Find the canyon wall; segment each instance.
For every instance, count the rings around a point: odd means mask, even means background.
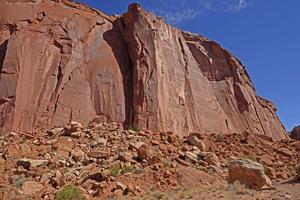
[[[276,140],[286,138],[285,130],[277,116],[275,106],[269,101],[257,96],[253,85],[242,63],[218,44],[202,36],[182,31],[167,24],[160,18],[143,10],[138,4],[131,4],[126,13],[120,16],[109,16],[99,11],[71,1],[47,0],[8,0],[0,2],[0,126],[3,131],[30,131],[43,127],[47,128],[65,124],[71,121],[86,123],[97,117],[98,121],[119,123],[125,126],[156,131],[172,131],[181,136],[185,136],[191,132],[240,133],[245,131],[269,136]]]

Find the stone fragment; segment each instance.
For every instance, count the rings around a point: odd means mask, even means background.
[[[300,152],[300,140],[298,141],[292,142],[291,145],[297,152]]]
[[[282,148],[278,149],[278,152],[288,157],[292,157],[293,153],[292,151],[286,148]]]
[[[259,157],[261,162],[265,165],[269,166],[273,166],[274,163],[271,156],[267,154],[265,154]]]
[[[85,155],[85,153],[81,150],[72,150],[71,153],[72,158],[76,161],[82,161],[84,159]]]
[[[57,128],[53,128],[47,131],[47,132],[50,136],[57,135],[63,132],[64,128],[62,127],[55,127]]]
[[[132,153],[128,152],[124,152],[126,153],[121,153],[120,156],[120,160],[124,161],[122,162],[126,162],[137,163],[135,162],[137,161],[133,160],[133,156]]]
[[[123,194],[127,194],[128,192],[128,187],[124,184],[121,182],[117,181],[116,184],[116,189],[119,189],[123,191]]]
[[[272,179],[275,179],[276,177],[276,173],[275,169],[269,166],[264,166],[266,175]]]
[[[73,132],[69,135],[73,138],[77,138],[77,139],[82,137],[84,134],[83,132],[79,131],[75,132]]]
[[[5,153],[5,157],[6,159],[15,158],[21,158],[22,156],[21,150],[20,149],[18,145],[11,145],[7,147],[7,149]]]
[[[22,154],[30,154],[31,153],[31,149],[29,145],[24,143],[20,144],[19,145],[20,149]]]
[[[133,149],[137,150],[138,149],[143,145],[146,143],[143,142],[130,142],[129,147],[129,149]]]
[[[71,135],[77,132],[80,132],[82,130],[83,126],[81,123],[73,121],[71,121],[64,129],[64,134],[68,136],[73,136]],[[79,134],[75,134],[76,137]]]
[[[100,159],[103,158],[108,158],[110,156],[110,152],[102,150],[96,150],[94,151],[86,152],[87,156],[94,158]]]
[[[40,180],[41,183],[47,182],[51,177],[53,175],[50,173],[45,173],[41,175]]]
[[[198,156],[191,152],[187,151],[186,153],[185,151],[185,157],[186,159],[191,161],[196,162],[198,161]]]
[[[296,174],[296,178],[295,176],[296,180],[300,180],[300,164],[298,164],[295,169]]]
[[[31,167],[39,167],[45,165],[47,165],[49,162],[49,160],[37,160],[25,158],[21,159],[20,158],[17,162],[17,165],[21,165],[22,166],[26,169],[29,169]]]
[[[159,145],[160,144],[159,140],[152,139],[151,142],[152,145]]]
[[[190,144],[197,147],[199,150],[203,151],[207,151],[207,147],[203,140],[199,139],[196,135],[192,134],[188,137],[188,140],[189,144]]]
[[[33,181],[28,181],[24,183],[22,187],[22,191],[23,191],[25,195],[32,195],[42,190],[43,189],[43,185],[37,182]]]
[[[141,145],[137,150],[137,153],[139,158],[149,160],[151,157],[151,150],[149,146],[145,144]]]
[[[50,178],[49,184],[51,184],[54,188],[61,187],[65,184],[64,176],[63,175],[60,171],[56,170],[54,176]]]
[[[208,153],[203,159],[203,161],[207,162],[209,165],[213,165],[217,167],[220,167],[219,159],[216,155],[215,153]]]

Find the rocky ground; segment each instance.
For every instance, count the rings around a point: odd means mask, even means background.
[[[123,130],[116,123],[106,124],[94,121],[85,127],[75,121],[64,127],[59,127],[46,131],[37,131],[33,133],[8,133],[1,136],[0,141],[1,150],[0,169],[1,176],[0,183],[1,191],[0,195],[1,199],[72,199],[69,195],[75,195],[77,199],[300,199],[299,184],[293,180],[297,177],[296,167],[299,161],[299,142],[292,140],[274,142],[269,138],[248,133],[240,134],[221,135],[209,133],[194,133],[187,137],[181,138],[170,132],[156,132],[136,130]]]

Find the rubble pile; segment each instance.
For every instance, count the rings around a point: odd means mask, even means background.
[[[1,165],[0,172],[1,199],[16,199],[28,197],[47,199],[54,199],[55,193],[65,186],[72,185],[80,188],[87,197],[104,199],[108,197],[127,195],[140,196],[155,186],[163,190],[167,190],[186,185],[180,181],[186,179],[181,176],[199,176],[199,184],[210,184],[209,181],[200,181],[204,176],[192,170],[200,171],[221,181],[227,179],[229,163],[233,160],[240,159],[244,156],[255,158],[264,166],[267,175],[274,181],[287,178],[294,175],[293,167],[298,159],[298,154],[293,148],[289,147],[287,141],[273,143],[270,139],[247,134],[237,135],[225,135],[193,133],[184,138],[180,138],[173,132],[155,132],[144,130],[124,130],[116,123],[91,123],[87,127],[77,122],[70,122],[67,126],[54,128],[47,131],[38,131],[31,133],[17,133],[11,132],[0,136],[1,156],[0,161]]]

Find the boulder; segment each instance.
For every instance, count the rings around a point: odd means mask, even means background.
[[[298,141],[293,141],[291,144],[291,146],[296,150],[294,151],[300,152],[300,140]]]
[[[191,160],[189,161],[197,162],[198,160],[198,156],[195,154],[191,152],[187,151],[186,153],[185,151],[185,156],[186,160]]]
[[[33,181],[28,181],[24,183],[22,187],[22,191],[23,191],[25,195],[32,195],[42,190],[43,189],[43,185],[37,182]]]
[[[85,153],[81,150],[72,150],[71,153],[72,158],[76,161],[82,161],[84,159],[85,155]]]
[[[108,158],[110,156],[110,152],[108,151],[100,150],[96,150],[94,151],[86,152],[87,156],[94,158],[100,159],[103,158]]]
[[[300,182],[300,164],[298,165],[297,165],[295,169],[296,175],[296,180],[299,180]]]
[[[152,155],[151,154],[151,149],[148,145],[144,144],[142,144],[137,150],[138,157],[141,159],[143,159],[150,160]]]
[[[63,132],[64,130],[64,128],[62,127],[57,127],[53,128],[47,131],[47,132],[50,136],[59,134]]]
[[[207,162],[209,165],[214,165],[212,166],[220,167],[220,164],[218,156],[214,153],[208,153],[203,159],[203,161]]]
[[[29,169],[31,167],[37,167],[41,166],[46,165],[48,164],[49,160],[38,160],[23,158],[24,159],[20,159],[17,161],[17,165],[21,165],[22,166],[26,169]]]
[[[298,140],[300,140],[300,126],[298,126],[294,128],[293,129],[290,133],[290,137],[293,139]]]
[[[279,148],[278,151],[279,153],[287,157],[291,158],[293,155],[293,151],[289,150],[291,149],[286,148],[282,147],[284,148]]]
[[[251,188],[260,189],[264,186],[271,186],[272,184],[271,180],[269,178],[265,173],[264,167],[261,164],[251,160],[247,159],[236,159],[238,160],[231,161],[228,168],[229,168],[229,175],[228,179],[229,183],[233,183],[237,181]]]
[[[75,121],[71,121],[64,129],[64,133],[65,135],[75,137],[75,138],[79,136],[80,138],[80,131],[82,130],[83,126],[81,123]]]
[[[203,140],[199,138],[196,134],[190,134],[187,139],[188,139],[189,144],[194,146],[198,148],[198,149],[202,151],[207,151],[207,149],[208,151],[207,146]]]
[[[123,194],[127,194],[129,190],[128,191],[128,186],[127,186],[121,182],[117,181],[116,184],[116,189],[118,190],[119,189],[123,191]]]

